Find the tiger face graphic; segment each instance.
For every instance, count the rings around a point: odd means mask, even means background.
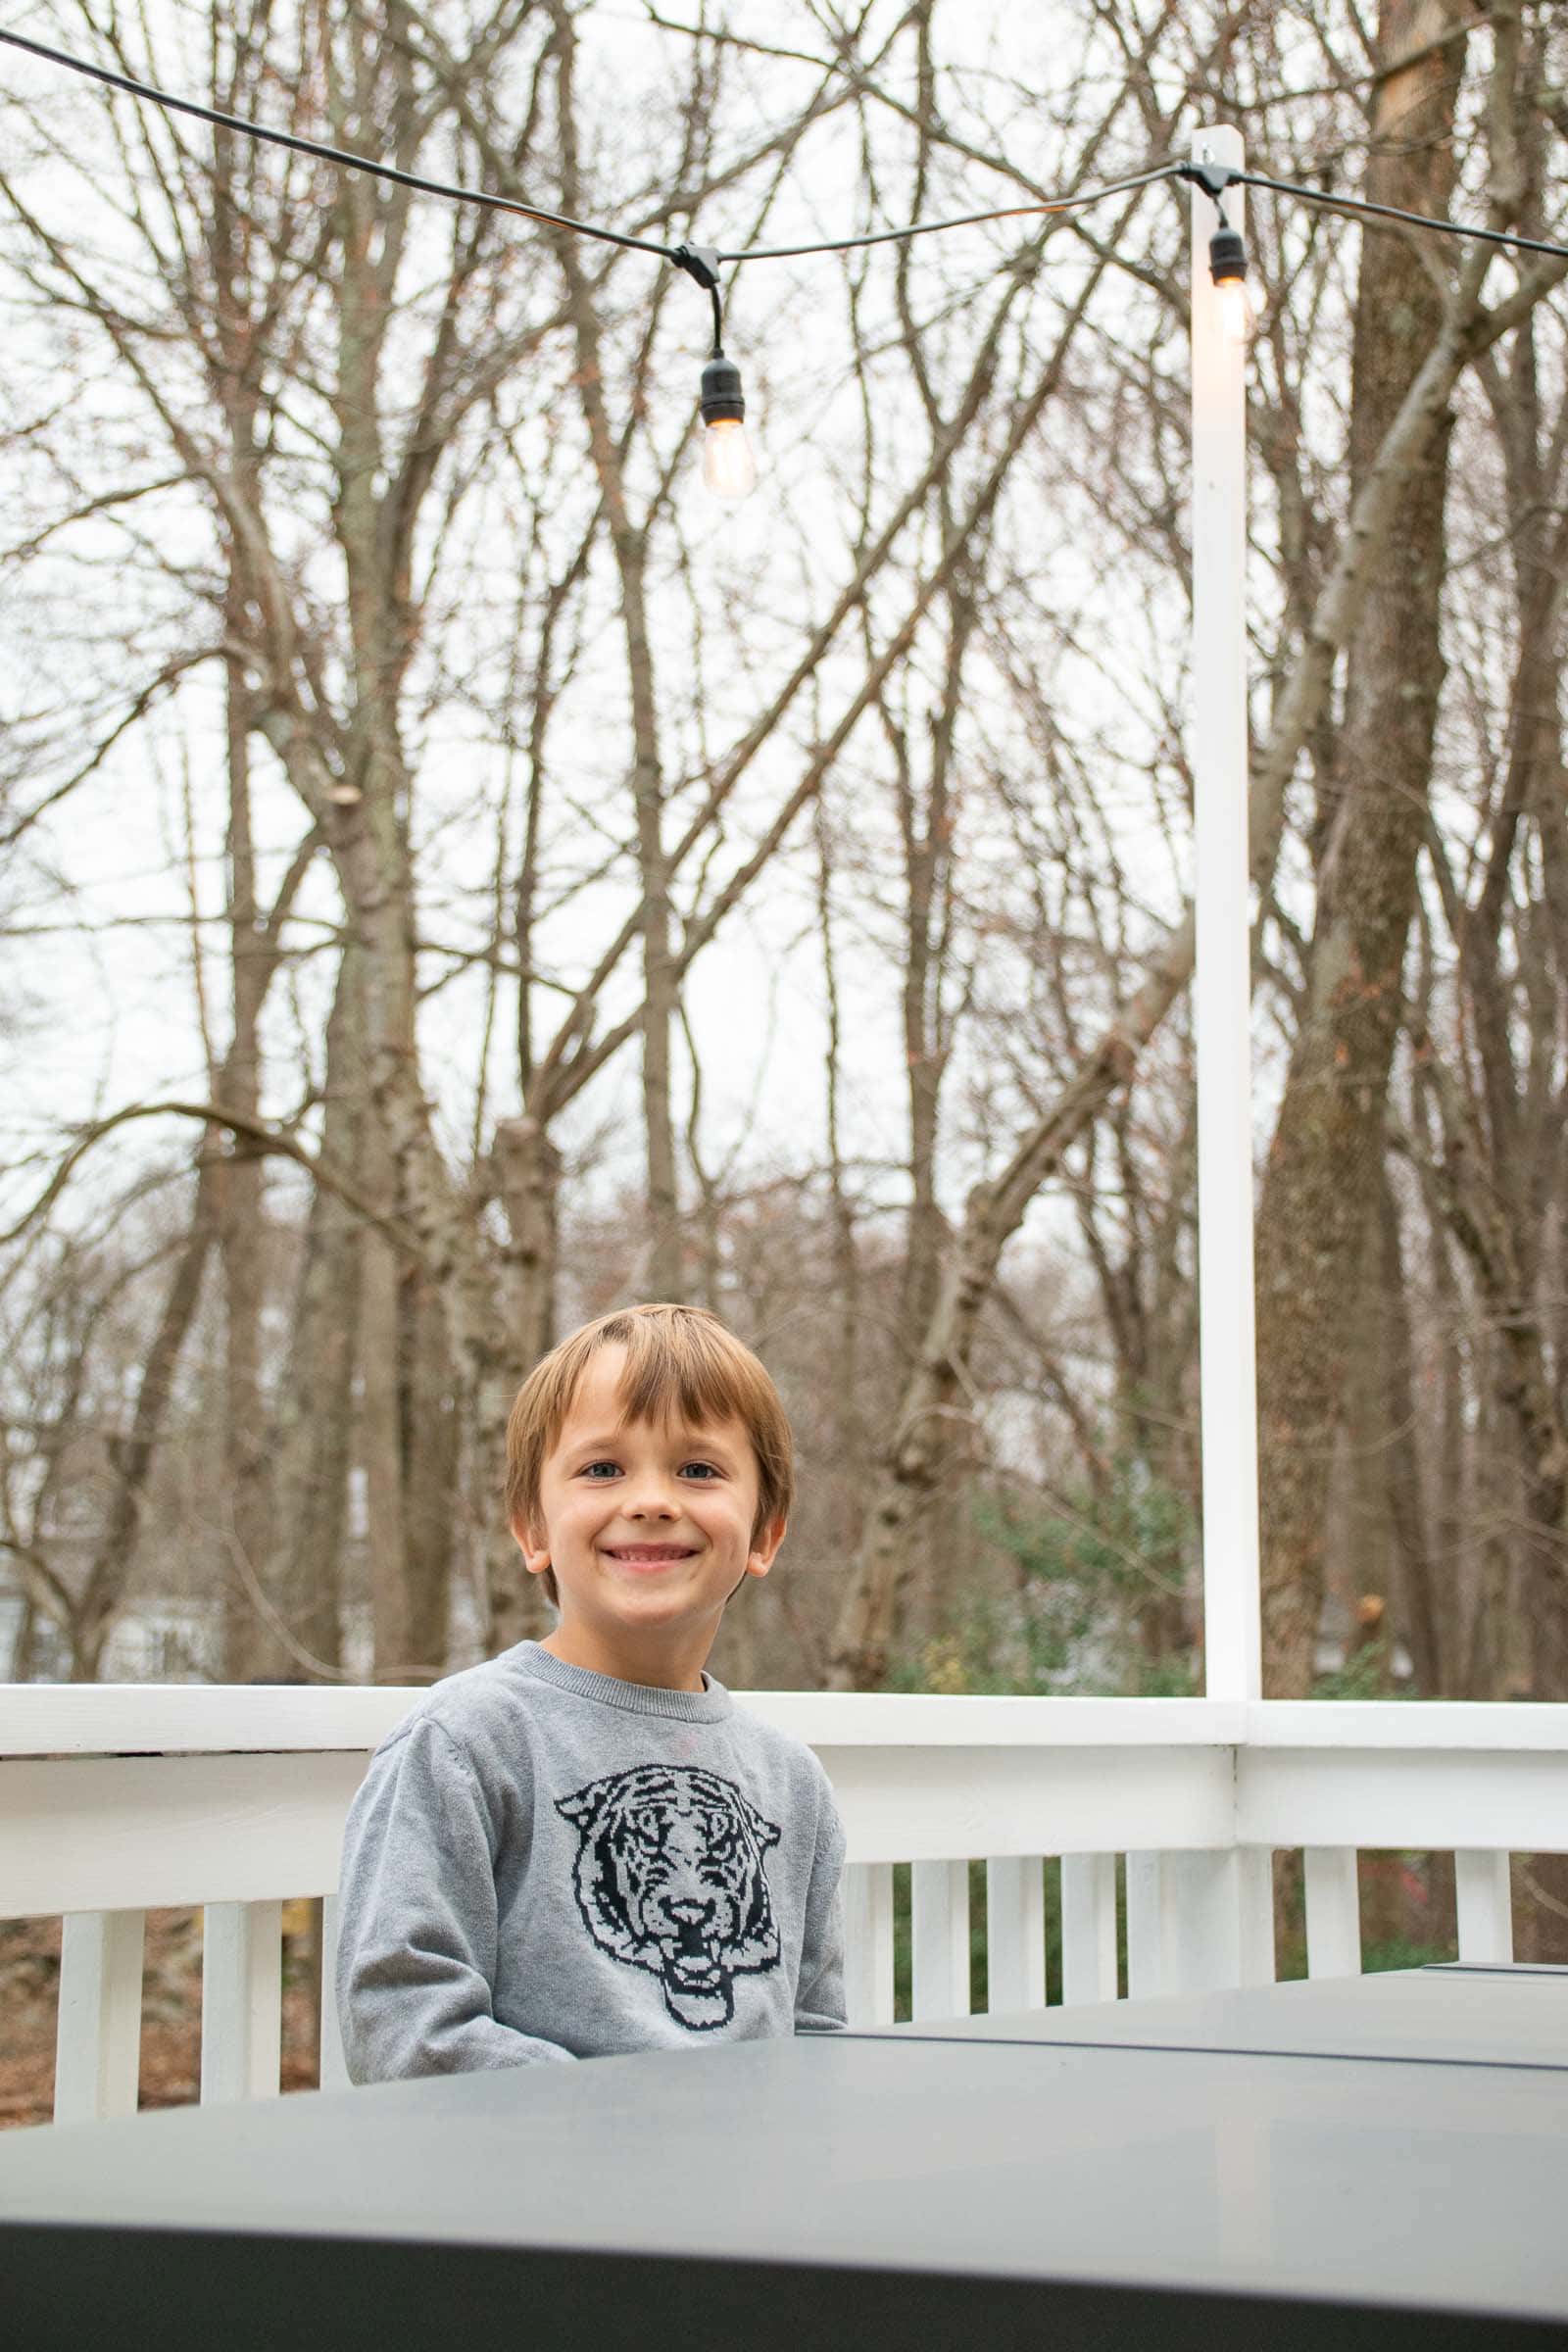
[[[710,1772],[679,1765],[647,1765],[595,1781],[557,1803],[557,1811],[578,1829],[580,1842],[572,1879],[579,1912],[596,1945],[618,1960],[660,1976],[668,2013],[695,2033],[722,2028],[734,2015],[733,1977],[769,1971],[780,1962],[780,1940],[762,1857],[781,1837],[732,1783]]]

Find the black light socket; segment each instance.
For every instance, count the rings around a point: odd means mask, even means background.
[[[737,366],[720,353],[707,361],[703,370],[701,390],[701,416],[705,425],[727,420],[744,421],[745,410],[740,371]]]
[[[1243,235],[1226,224],[1212,236],[1209,247],[1211,278],[1216,283],[1246,279],[1248,270],[1247,249]]]

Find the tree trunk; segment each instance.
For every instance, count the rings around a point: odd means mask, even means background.
[[[1325,1507],[1334,1438],[1344,1400],[1351,1308],[1378,1179],[1390,1064],[1401,1009],[1401,975],[1427,812],[1436,706],[1444,668],[1439,640],[1448,430],[1445,419],[1413,471],[1373,575],[1349,662],[1335,793],[1319,861],[1319,901],[1304,1004],[1265,1174],[1257,1230],[1258,1358],[1265,1680],[1276,1695],[1307,1692],[1323,1594]],[[1363,244],[1354,334],[1350,445],[1353,495],[1364,483],[1445,326],[1444,301],[1417,250],[1400,238],[1368,235]],[[1452,122],[1465,47],[1462,34],[1377,84],[1369,192],[1378,202],[1444,214],[1453,186]],[[1387,61],[1410,50],[1419,31],[1460,26],[1458,0],[1384,0],[1378,53]]]
[[[258,1647],[257,1671],[264,1679],[331,1676],[341,1667],[341,1588],[354,1420],[354,1381],[359,1352],[362,1220],[334,1192],[318,1185],[312,1198],[294,1298],[288,1353],[270,1430],[274,1468],[273,1551],[264,1596],[274,1613]],[[343,952],[326,1033],[321,1156],[337,1168],[358,1168],[367,1112],[362,964],[351,940]]]
[[[416,1266],[408,1267],[401,1288],[401,1409],[405,1575],[404,1648],[398,1680],[433,1681],[446,1667],[458,1484],[459,1429],[456,1390],[443,1315],[431,1285]]]
[[[37,1613],[31,1592],[24,1591],[21,1597],[8,1679],[14,1683],[25,1683],[32,1678]]]
[[[233,1681],[249,1680],[257,1669],[263,1625],[234,1570],[250,1581],[264,1582],[272,1548],[271,1470],[263,1372],[263,1316],[268,1275],[264,1214],[264,1158],[252,1138],[232,1132],[223,1138],[223,1158],[217,1171],[217,1230],[224,1295],[223,1505],[230,1573],[224,1583],[224,1670]],[[221,1075],[210,1072],[215,1099],[254,1122],[262,1112],[260,1016],[277,959],[258,900],[251,801],[251,695],[242,652],[250,617],[244,559],[229,535],[223,603],[225,749],[229,805],[226,850],[231,1037]],[[209,250],[214,282],[217,387],[226,428],[230,471],[243,499],[254,506],[260,494],[257,434],[260,377],[248,263],[252,226],[246,216],[248,158],[232,130],[214,129]]]
[[[841,1125],[843,1017],[832,913],[832,872],[826,820],[819,802],[813,814],[817,861],[817,901],[827,1033],[824,1077],[825,1137],[829,1187],[830,1250],[836,1317],[836,1339],[832,1350],[830,1378],[840,1493],[848,1499],[859,1491],[863,1476],[864,1419],[859,1383],[861,1285],[854,1204],[846,1183]],[[842,1523],[829,1526],[828,1542],[848,1552],[857,1531]]]
[[[397,1681],[410,1655],[399,1354],[401,1328],[398,1260],[382,1236],[366,1232],[361,1235],[361,1358],[360,1406],[356,1450],[365,1482],[374,1677]]]
[[[1451,1581],[1451,1564],[1436,1562],[1418,1439],[1414,1342],[1396,1203],[1386,1164],[1381,1169],[1369,1258],[1376,1269],[1376,1283],[1367,1287],[1378,1304],[1381,1408],[1387,1431],[1381,1459],[1390,1532],[1394,1589],[1393,1631],[1407,1642],[1417,1693],[1430,1697],[1453,1695],[1446,1681],[1441,1629],[1448,1613],[1444,1596]]]
[[[101,1538],[69,1629],[72,1644],[71,1681],[96,1681],[103,1649],[122,1605],[134,1566],[145,1488],[169,1407],[181,1353],[197,1308],[216,1225],[215,1138],[209,1132],[202,1154],[190,1230],[176,1259],[154,1338],[143,1368],[130,1432],[109,1444],[115,1484]]]
[[[270,1638],[258,1670],[267,1679],[330,1674],[341,1666],[341,1591],[353,1423],[353,1388],[360,1325],[360,1227],[352,1211],[323,1188],[313,1200],[293,1316],[291,1343],[273,1425],[275,1459],[273,1565],[266,1586],[283,1633]]]
[[[252,1139],[229,1133],[216,1170],[219,1244],[224,1294],[223,1496],[226,1544],[260,1579],[271,1552],[271,1463],[262,1365],[262,1320],[267,1285],[262,1155]],[[260,1016],[274,959],[264,933],[257,897],[251,823],[247,693],[241,661],[232,655],[225,663],[228,786],[228,922],[231,973],[231,1041],[221,1075],[213,1072],[214,1096],[245,1118],[259,1120],[261,1112]],[[225,1584],[224,1669],[230,1681],[249,1681],[256,1671],[261,1623],[247,1595],[231,1576]],[[244,621],[244,597],[232,577],[227,598],[228,629],[237,638]]]
[[[493,1150],[499,1187],[508,1221],[508,1240],[505,1250],[507,1321],[514,1340],[517,1362],[524,1374],[554,1346],[559,1273],[559,1192],[562,1175],[562,1157],[541,1121],[525,1116],[497,1122]]]
[[[544,1634],[552,1620],[536,1580],[527,1575],[506,1523],[504,1510],[505,1432],[515,1384],[554,1345],[559,1272],[558,1207],[562,1158],[541,1120],[525,1116],[497,1123],[492,1156],[508,1223],[502,1293],[510,1350],[478,1375],[468,1416],[472,1437],[472,1499],[489,1619],[488,1647],[494,1651]]]
[[[975,621],[974,606],[956,586],[947,592],[948,637],[942,695],[929,722],[929,765],[925,793],[920,795],[906,731],[894,726],[884,704],[884,722],[895,755],[898,809],[906,892],[902,1001],[908,1122],[910,1195],[900,1316],[900,1346],[906,1355],[917,1348],[933,1310],[940,1282],[945,1227],[935,1189],[942,1085],[951,1054],[953,1020],[947,1002],[953,914],[954,823],[952,768],[956,731],[963,691],[963,662]]]

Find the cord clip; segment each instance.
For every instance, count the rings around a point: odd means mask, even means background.
[[[719,257],[717,249],[691,245],[683,243],[670,250],[670,258],[675,266],[693,278],[703,290],[715,291],[719,284],[718,272]]]
[[[1176,176],[1189,182],[1199,184],[1216,204],[1220,204],[1226,190],[1242,181],[1244,175],[1237,169],[1211,164],[1200,164],[1189,161],[1176,165]]]

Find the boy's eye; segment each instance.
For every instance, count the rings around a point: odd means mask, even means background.
[[[682,1475],[693,1476],[703,1480],[716,1479],[720,1474],[715,1466],[705,1461],[696,1461],[685,1464]]]
[[[584,1478],[595,1479],[602,1474],[613,1476],[618,1474],[618,1465],[612,1460],[599,1460],[585,1465],[580,1473]]]

